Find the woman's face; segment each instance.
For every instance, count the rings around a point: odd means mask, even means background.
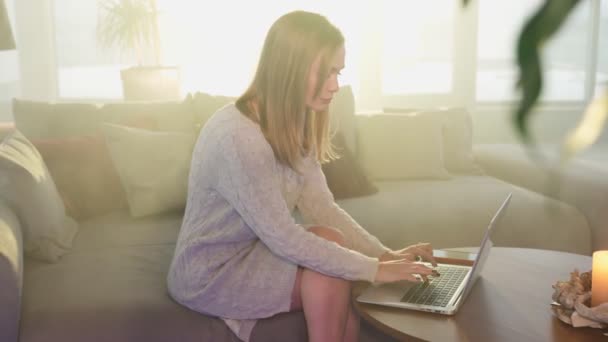
[[[345,58],[345,50],[343,45],[336,52],[330,61],[329,66],[329,72],[327,76],[319,74],[321,59],[321,54],[316,58],[312,65],[308,79],[306,98],[306,104],[308,108],[316,112],[324,111],[327,110],[332,100],[334,95],[339,89],[338,75],[340,75],[340,71],[344,68]],[[318,94],[315,95],[315,90],[319,77],[326,77]]]

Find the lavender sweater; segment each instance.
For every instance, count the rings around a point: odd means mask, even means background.
[[[169,292],[176,301],[196,311],[222,318],[241,339],[247,341],[256,320],[289,310],[297,265],[331,276],[352,280],[373,281],[378,267],[378,257],[388,249],[369,234],[335,203],[319,164],[313,156],[302,159],[300,174],[277,161],[259,126],[243,115],[232,103],[216,112],[203,128],[194,149],[189,180],[187,206],[168,276]],[[344,234],[348,248],[344,248],[311,233],[293,220],[292,213],[296,207],[309,222],[338,229]]]

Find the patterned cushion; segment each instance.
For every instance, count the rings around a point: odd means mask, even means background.
[[[78,230],[78,226],[74,220],[65,214],[65,207],[41,156],[34,146],[18,131],[15,131],[9,135],[5,137],[0,145],[0,173],[6,176],[11,182],[1,182],[0,187],[0,196],[4,197],[13,208],[19,217],[23,232],[25,253],[33,257],[50,262],[54,262],[71,249],[72,241]]]

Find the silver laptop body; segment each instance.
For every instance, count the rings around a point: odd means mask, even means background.
[[[389,306],[452,315],[457,311],[468,295],[479,276],[484,266],[492,246],[491,234],[504,214],[504,212],[510,201],[513,193],[510,193],[499,208],[490,222],[486,231],[476,258],[472,266],[466,266],[446,264],[438,264],[439,277],[431,278],[429,283],[398,282],[385,284],[379,286],[373,285],[369,287],[357,298],[358,302]]]

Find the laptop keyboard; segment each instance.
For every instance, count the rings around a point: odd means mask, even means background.
[[[428,305],[446,307],[453,295],[462,282],[469,269],[464,268],[444,266],[439,266],[435,269],[440,273],[440,277],[429,277],[429,282],[417,284],[409,289],[402,298],[401,302],[416,304]]]

